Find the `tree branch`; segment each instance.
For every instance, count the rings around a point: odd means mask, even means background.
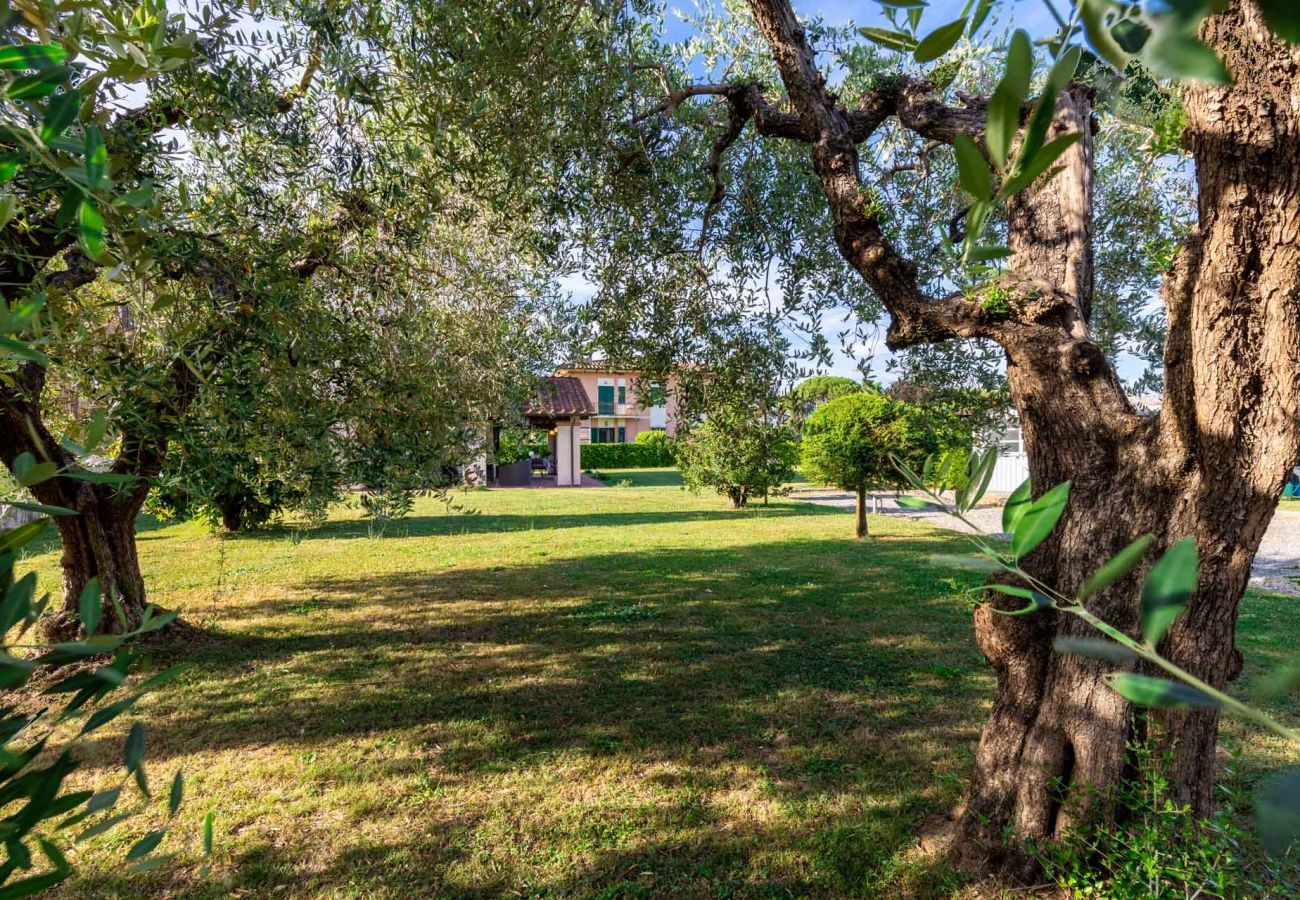
[[[992,336],[995,324],[977,305],[958,294],[938,299],[928,297],[919,286],[916,265],[900,255],[882,231],[881,224],[865,197],[859,167],[857,131],[851,118],[828,89],[824,77],[816,67],[814,51],[788,0],[751,0],[758,27],[768,42],[804,134],[816,136],[812,144],[813,163],[829,202],[836,239],[842,254],[882,299],[891,316],[886,345],[893,349],[955,337]],[[931,99],[928,84],[903,78],[890,90],[885,88],[868,96],[858,110],[863,119],[877,124],[893,113],[907,126],[929,138],[945,142],[977,125],[982,132],[982,117],[968,112],[960,115]]]

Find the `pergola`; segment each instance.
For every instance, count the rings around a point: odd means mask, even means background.
[[[579,379],[572,376],[551,376],[541,380],[534,395],[521,411],[523,416],[533,427],[548,431],[548,444],[555,470],[557,486],[575,486],[581,484],[581,456],[578,427],[581,420],[595,414],[596,410]]]

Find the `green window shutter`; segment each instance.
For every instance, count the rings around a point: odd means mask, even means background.
[[[598,388],[598,413],[601,415],[613,415],[615,411],[614,408],[614,386],[610,385],[600,385]]]
[[[618,404],[626,404],[626,386],[618,386]]]
[[[619,427],[618,430],[617,443],[626,443],[626,429],[623,427]]]

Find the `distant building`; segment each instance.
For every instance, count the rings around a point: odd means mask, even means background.
[[[580,423],[580,439],[582,443],[632,443],[642,431],[663,431],[671,438],[675,433],[675,399],[669,386],[643,385],[644,396],[639,396],[635,388],[641,374],[636,370],[615,368],[601,361],[589,361],[567,365],[556,370],[556,378],[575,378],[593,404],[594,412]]]
[[[560,367],[555,375],[542,379],[534,395],[520,412],[533,427],[546,432],[551,466],[557,487],[581,485],[581,445],[591,443],[631,443],[644,431],[660,431],[671,437],[676,433],[676,409],[673,386],[641,385],[643,391],[638,395],[639,371],[612,367],[605,363],[589,361]],[[514,476],[503,469],[503,478]]]

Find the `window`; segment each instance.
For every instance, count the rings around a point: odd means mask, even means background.
[[[625,405],[627,401],[626,398],[626,387],[621,384],[618,388],[618,404]]]
[[[591,443],[616,443],[616,430],[612,427],[593,427],[591,429]]]
[[[626,431],[625,427],[619,427],[617,430],[617,443],[626,443]]]
[[[614,392],[614,385],[598,385],[598,413],[601,415],[615,415]]]

